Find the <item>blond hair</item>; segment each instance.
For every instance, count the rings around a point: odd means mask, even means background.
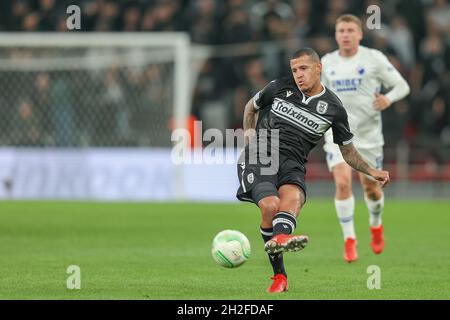
[[[362,23],[361,19],[356,16],[352,14],[344,14],[340,16],[339,16],[336,21],[336,25],[341,22],[351,22],[355,23],[359,27],[361,31],[363,30]]]

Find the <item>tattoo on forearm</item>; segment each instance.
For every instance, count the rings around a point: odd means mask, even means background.
[[[250,100],[246,105],[245,107],[243,123],[243,127],[244,131],[248,130],[249,129],[254,129],[256,126],[256,113],[253,106],[252,100]]]
[[[355,148],[352,142],[351,144],[340,146],[340,148],[341,152],[344,159],[350,166],[356,170],[366,174],[369,174],[369,170],[370,166],[363,160],[361,156]]]

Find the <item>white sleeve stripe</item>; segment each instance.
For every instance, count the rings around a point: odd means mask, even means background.
[[[257,104],[255,98],[253,98],[253,105],[256,110],[259,110],[260,108]]]
[[[261,94],[261,91],[259,91],[254,95],[253,100],[253,104],[255,109],[258,110],[260,109],[260,105],[259,107],[258,104],[257,105],[256,100],[258,100]]]
[[[346,145],[350,144],[353,140],[353,138],[347,141],[342,142],[342,145]]]

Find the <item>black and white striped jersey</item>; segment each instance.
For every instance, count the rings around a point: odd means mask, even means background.
[[[262,132],[267,132],[267,139],[264,135],[264,140],[270,148],[271,138],[271,131],[278,128],[279,140],[279,155],[296,160],[303,164],[307,162],[307,157],[311,149],[315,147],[328,129],[332,128],[334,142],[339,145],[344,145],[351,142],[353,135],[350,131],[346,112],[339,98],[325,86],[322,92],[314,96],[308,97],[300,91],[292,77],[287,77],[274,80],[254,96],[253,101],[255,109],[259,110],[258,122],[256,128],[258,142],[262,139]]]

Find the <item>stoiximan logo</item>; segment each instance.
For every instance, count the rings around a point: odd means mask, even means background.
[[[278,98],[276,98],[273,103],[271,112],[284,119],[300,127],[309,133],[320,136],[330,127],[331,123],[330,121],[321,116],[316,115],[303,108],[300,108],[288,102]]]

